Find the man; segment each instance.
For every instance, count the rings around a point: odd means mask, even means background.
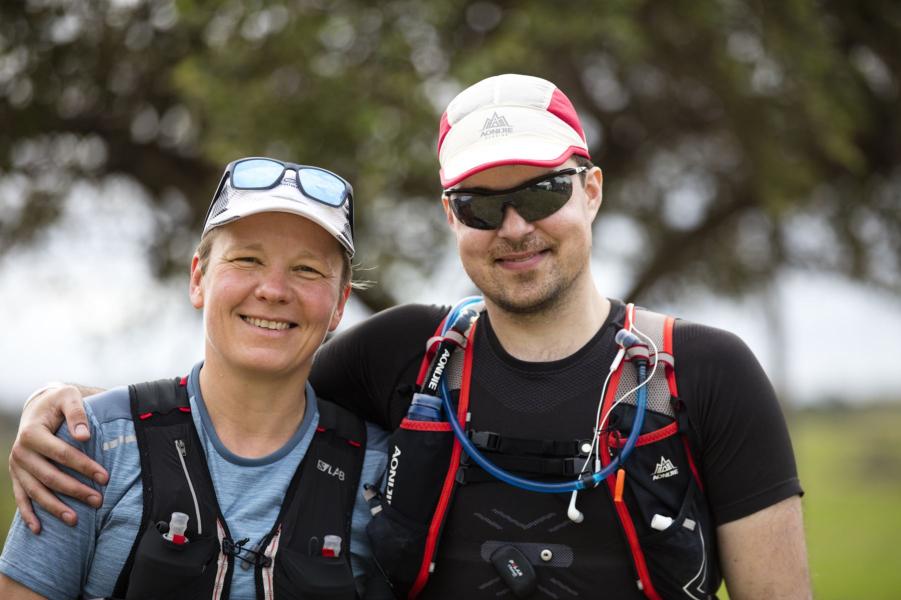
[[[317,397],[307,380],[315,352],[340,321],[351,288],[352,194],[349,183],[327,170],[264,158],[245,158],[228,165],[212,203],[190,273],[190,300],[204,315],[204,359],[184,377],[114,389],[85,400],[92,438],[83,448],[109,472],[103,505],[96,510],[80,504],[78,526],[74,531],[51,521],[42,536],[33,536],[16,518],[0,560],[0,598],[9,599],[96,597],[191,599],[309,598],[313,590],[337,598],[355,599],[369,569],[362,485],[377,482],[386,462],[376,429],[370,437],[361,419]]]
[[[726,331],[665,319],[661,335],[675,357],[673,366],[650,371],[661,378],[666,401],[648,411],[642,435],[629,458],[622,442],[638,422],[629,393],[612,384],[605,394],[607,373],[620,372],[626,344],[614,340],[620,328],[642,333],[644,315],[600,293],[590,271],[592,223],[602,203],[602,172],[591,161],[577,112],[552,82],[516,74],[487,78],[460,93],[449,105],[439,128],[439,159],[447,224],[456,238],[462,265],[484,296],[484,311],[466,348],[466,366],[454,376],[460,379],[458,402],[468,401],[466,429],[482,449],[511,470],[538,481],[553,473],[573,479],[621,458],[623,474],[606,478],[580,495],[539,494],[502,483],[466,460],[448,467],[441,502],[448,510],[417,526],[429,530],[422,561],[412,565],[412,591],[429,598],[493,597],[513,591],[517,597],[702,598],[715,594],[721,570],[732,598],[808,598],[810,596],[799,494],[802,494],[783,417],[770,384],[746,345]],[[311,379],[321,393],[388,427],[398,427],[409,406],[426,343],[447,313],[446,307],[402,306],[379,314],[325,344],[316,359]],[[60,459],[87,474],[96,468],[82,458],[57,454],[60,451],[41,433],[42,419],[59,420],[58,413],[64,407],[72,424],[84,420],[72,408],[72,387],[47,395],[23,416],[21,440],[13,447],[18,504],[27,506],[25,493],[59,513],[66,509],[40,482],[79,498],[86,492],[53,472],[35,451]],[[384,524],[394,508],[387,502],[374,507],[373,524]],[[395,565],[409,576],[411,557]],[[655,367],[664,343],[649,355]],[[666,453],[653,456],[660,442]]]

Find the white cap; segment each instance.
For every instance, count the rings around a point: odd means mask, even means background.
[[[504,74],[485,79],[464,90],[451,101],[441,119],[439,133],[438,150],[441,184],[445,189],[480,171],[500,165],[519,164],[549,167],[560,165],[575,154],[590,158],[584,133],[577,114],[571,102],[553,83],[537,77],[514,74]]]
[[[224,180],[221,190],[211,206],[203,231],[203,235],[213,228],[226,224],[247,216],[264,212],[283,212],[295,214],[313,221],[337,239],[350,257],[354,255],[354,248],[352,230],[352,197],[348,197],[341,207],[334,207],[308,197],[299,189],[296,170],[287,169],[280,184],[270,189],[262,190],[246,190],[233,188],[229,179]]]

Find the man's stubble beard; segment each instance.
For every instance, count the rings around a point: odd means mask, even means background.
[[[551,265],[548,275],[532,271],[513,275],[514,282],[511,288],[518,290],[528,285],[537,283],[539,290],[526,294],[529,299],[518,300],[518,296],[523,294],[509,293],[501,279],[493,277],[494,273],[489,273],[489,285],[481,285],[475,282],[485,298],[506,313],[523,317],[537,317],[548,314],[566,302],[570,291],[582,275],[586,267],[584,264],[568,277],[559,264]],[[533,250],[537,244],[532,238],[517,244],[506,243],[503,248],[493,250],[492,255],[500,255],[507,251],[518,252]],[[558,246],[546,247],[551,257],[556,257]]]

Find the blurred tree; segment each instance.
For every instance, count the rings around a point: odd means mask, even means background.
[[[825,269],[901,293],[901,5],[891,0],[754,2],[750,1],[497,1],[229,0],[29,0],[0,3],[0,253],[33,241],[60,216],[67,190],[124,174],[140,183],[158,208],[157,241],[148,254],[161,276],[185,263],[223,164],[238,156],[264,154],[331,167],[355,183],[359,246],[364,265],[377,265],[379,286],[359,296],[374,310],[393,304],[393,285],[416,274],[423,278],[445,249],[437,198],[436,125],[442,108],[457,91],[483,77],[506,71],[546,76],[566,91],[583,116],[595,161],[605,169],[607,202],[600,222],[630,233],[636,243],[623,251],[635,274],[627,297],[645,302],[676,287],[695,287],[736,296],[765,287],[783,266]]]

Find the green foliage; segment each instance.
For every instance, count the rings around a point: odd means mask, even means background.
[[[784,265],[826,269],[901,292],[901,102],[901,4],[884,0],[857,2],[794,0],[779,3],[607,0],[566,3],[493,1],[233,0],[224,2],[163,0],[46,2],[31,0],[0,5],[0,253],[29,242],[59,218],[66,191],[77,181],[94,182],[118,173],[135,178],[164,211],[175,190],[189,204],[188,223],[161,224],[150,258],[161,274],[184,264],[223,164],[239,156],[267,154],[335,169],[353,182],[357,196],[361,255],[366,265],[378,265],[380,286],[362,296],[375,309],[394,303],[393,288],[412,271],[425,274],[444,249],[421,241],[443,236],[434,153],[438,117],[452,94],[483,77],[503,72],[526,72],[553,80],[572,98],[586,122],[593,158],[606,171],[606,203],[601,217],[617,215],[643,231],[642,250],[629,257],[635,276],[627,297],[642,301],[680,287],[700,287],[736,296],[766,285]],[[405,231],[380,223],[403,212]],[[422,238],[411,244],[404,233]]]

